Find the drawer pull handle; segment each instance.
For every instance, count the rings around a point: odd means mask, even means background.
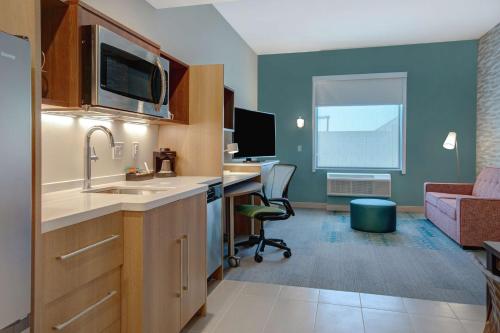
[[[100,246],[110,242],[120,237],[120,235],[112,235],[112,236],[103,240],[85,247],[71,253],[70,253],[63,255],[57,257],[57,259],[62,260],[66,260],[73,257],[83,253],[92,249]]]
[[[60,331],[65,329],[66,327],[80,318],[93,310],[110,299],[115,295],[117,294],[117,290],[113,290],[100,300],[87,308],[65,322],[54,326],[53,325],[53,330],[55,330]]]

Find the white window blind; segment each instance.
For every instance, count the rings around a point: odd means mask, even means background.
[[[313,108],[314,130],[313,169],[322,168],[355,169],[384,169],[405,171],[406,81],[407,73],[385,73],[381,74],[369,74],[313,77]]]

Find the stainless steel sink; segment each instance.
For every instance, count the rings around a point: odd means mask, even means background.
[[[125,188],[121,188],[115,187],[113,188],[105,188],[89,190],[83,191],[86,193],[92,193],[113,194],[117,194],[138,195],[151,195],[158,194],[166,192],[166,190],[157,190],[143,189]]]

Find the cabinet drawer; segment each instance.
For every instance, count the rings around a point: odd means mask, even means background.
[[[66,332],[76,333],[91,332],[118,332],[121,309],[121,269],[118,268],[87,284],[47,305],[44,312],[43,329],[43,333]]]
[[[117,321],[116,321],[110,326],[103,330],[101,333],[121,333],[121,321],[119,320]]]
[[[43,248],[44,260],[43,264],[44,276],[44,304],[47,304],[108,272],[109,272],[123,264],[123,231],[122,212],[101,217],[47,233],[43,235]]]

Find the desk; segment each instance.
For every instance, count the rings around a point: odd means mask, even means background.
[[[232,175],[240,173],[256,173],[260,175],[253,180],[266,184],[265,183],[274,165],[278,164],[279,160],[269,160],[267,161],[253,162],[249,163],[237,162],[224,163],[224,172],[228,175]],[[235,218],[235,235],[247,235],[253,233],[250,229],[251,225],[247,217],[238,214]],[[235,199],[235,204],[238,205],[251,203],[247,196],[241,196]],[[260,222],[255,220],[255,228],[260,228]],[[255,200],[258,204],[259,199]],[[224,178],[227,177],[225,173]],[[232,171],[229,173],[226,171]]]
[[[231,267],[235,267],[239,266],[239,258],[235,256],[234,235],[235,237],[234,228],[234,218],[235,214],[234,209],[234,198],[237,197],[252,194],[250,193],[260,192],[262,188],[262,184],[260,182],[250,181],[245,182],[241,183],[231,186],[226,190],[224,190],[224,197],[229,199],[229,221],[230,219],[228,231],[229,236],[228,241],[228,262]],[[251,234],[255,233],[254,232],[254,221],[252,218],[251,223]],[[254,204],[253,195],[251,198],[251,204]]]
[[[223,179],[223,187],[225,188],[230,187],[233,185],[237,184],[254,179],[260,177],[260,173],[256,172],[224,172]]]

